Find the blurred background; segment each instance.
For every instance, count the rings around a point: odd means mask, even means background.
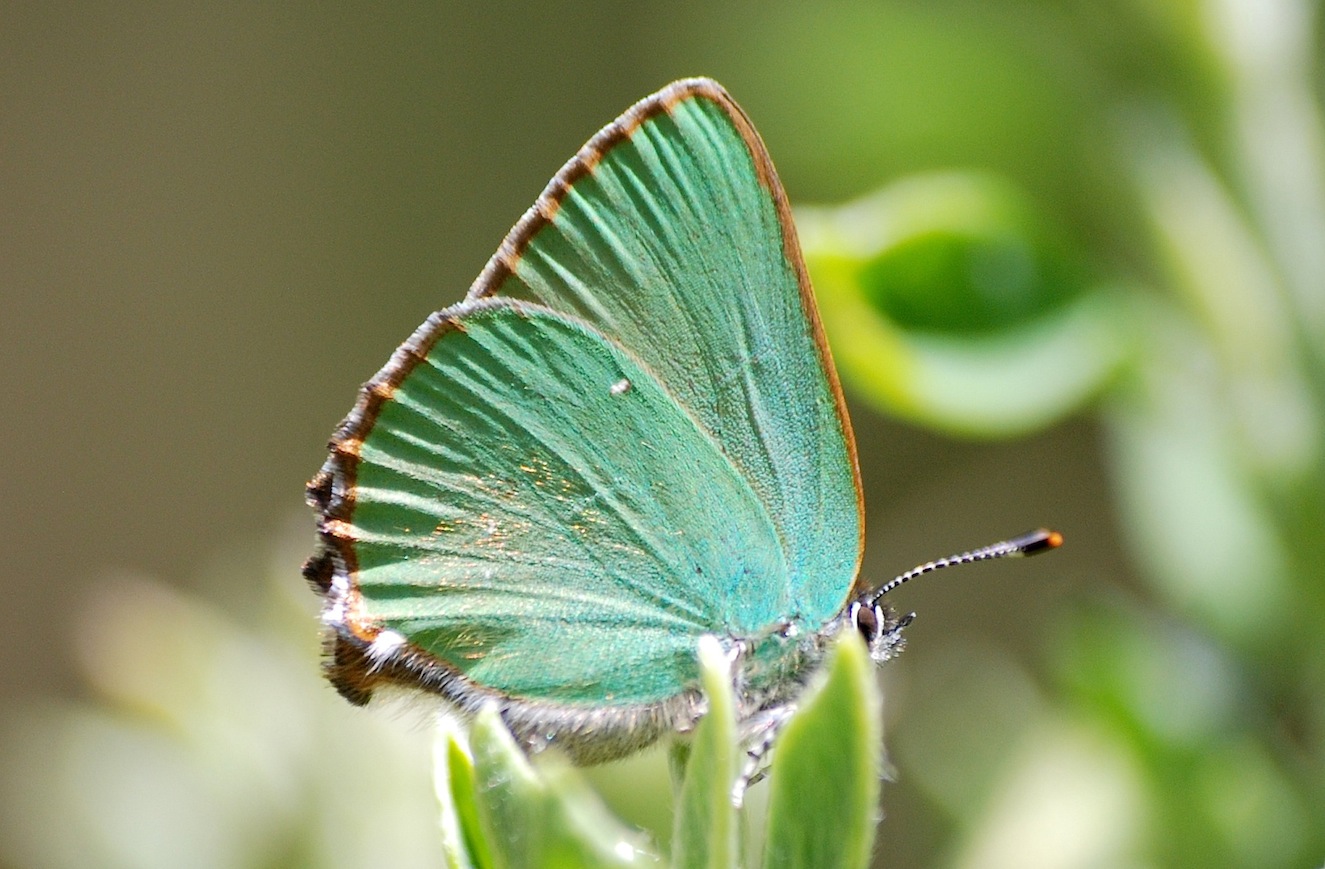
[[[894,0],[838,3],[615,4],[6,4],[0,11],[0,370],[5,385],[0,654],[0,867],[440,866],[426,727],[417,716],[351,710],[317,676],[316,602],[297,572],[313,538],[301,491],[358,387],[428,312],[459,299],[510,226],[574,149],[632,102],[682,75],[720,79],[758,124],[790,193],[855,422],[868,505],[867,575],[877,583],[916,563],[1046,523],[1069,541],[1050,558],[969,568],[905,587],[893,605],[918,612],[906,654],[882,672],[892,779],[884,788],[878,866],[1318,866],[1325,861],[1325,191],[1320,3],[1303,0]],[[666,830],[667,779],[607,768],[593,778],[626,817]]]

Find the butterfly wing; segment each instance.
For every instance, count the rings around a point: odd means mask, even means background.
[[[506,300],[463,304],[430,318],[367,391],[350,431],[338,438],[336,493],[323,526],[354,580],[336,620],[368,640],[387,630],[478,683],[517,696],[569,703],[643,703],[678,694],[695,677],[694,644],[701,633],[737,633],[758,616],[739,609],[747,588],[786,604],[786,566],[770,518],[748,484],[715,443],[638,362],[590,326],[546,309]]]
[[[779,599],[769,599],[768,618],[797,614],[816,626],[842,608],[857,574],[863,539],[862,505],[853,439],[804,268],[785,195],[764,146],[743,112],[715,81],[683,80],[644,100],[596,136],[559,173],[506,240],[471,291],[470,298],[492,295],[529,299],[589,323],[637,356],[715,439],[769,509],[787,560],[792,611],[774,611]]]
[[[814,628],[840,609],[855,577],[862,531],[854,450],[782,192],[762,145],[742,113],[715,83],[681,81],[637,105],[584,146],[512,231],[462,304],[432,316],[366,387],[333,441],[332,455],[310,488],[324,546],[306,570],[329,599],[324,619],[363,647],[397,639],[474,682],[509,694],[561,703],[638,703],[670,697],[695,681],[694,641],[702,632],[746,636],[798,617]],[[370,684],[371,658],[341,668]],[[364,696],[342,675],[342,691]]]

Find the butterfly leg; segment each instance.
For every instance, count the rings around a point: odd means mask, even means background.
[[[749,786],[763,779],[767,773],[771,750],[781,729],[796,711],[796,704],[788,703],[762,710],[741,723],[740,744],[744,747],[746,756],[732,789],[732,802],[738,808],[742,805],[745,793]]]

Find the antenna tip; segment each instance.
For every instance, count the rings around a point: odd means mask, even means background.
[[[1028,532],[1009,541],[1018,551],[1022,555],[1027,556],[1054,549],[1062,545],[1063,541],[1063,535],[1056,531],[1043,528]]]

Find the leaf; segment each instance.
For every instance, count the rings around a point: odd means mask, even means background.
[[[477,806],[475,800],[475,775],[472,761],[461,743],[457,722],[448,717],[441,720],[434,745],[434,775],[437,794],[442,809],[440,822],[443,836],[443,853],[448,869],[486,869],[493,864],[479,823]]]
[[[1110,288],[1088,287],[1030,202],[1011,185],[980,175],[949,175],[914,178],[900,182],[869,198],[832,209],[802,209],[797,216],[808,267],[817,289],[825,327],[845,381],[886,412],[958,434],[1004,438],[1035,430],[1064,417],[1098,394],[1128,357],[1133,346],[1120,293]]]
[[[493,867],[560,869],[634,867],[657,862],[638,842],[639,836],[612,818],[578,775],[557,757],[543,757],[536,771],[510,736],[495,707],[490,705],[478,712],[470,732],[479,823],[492,852]]]
[[[689,756],[679,794],[673,841],[672,865],[689,869],[726,869],[735,865],[737,856],[737,816],[732,800],[732,789],[737,773],[738,755],[734,701],[731,684],[730,663],[713,637],[705,636],[698,643],[702,678],[709,710],[697,727],[689,749]]]
[[[764,864],[767,869],[789,867],[864,867],[869,864],[877,820],[880,785],[882,730],[874,668],[860,639],[851,631],[837,641],[819,686],[812,688],[806,701],[785,727],[777,743],[771,767],[770,813]]]

